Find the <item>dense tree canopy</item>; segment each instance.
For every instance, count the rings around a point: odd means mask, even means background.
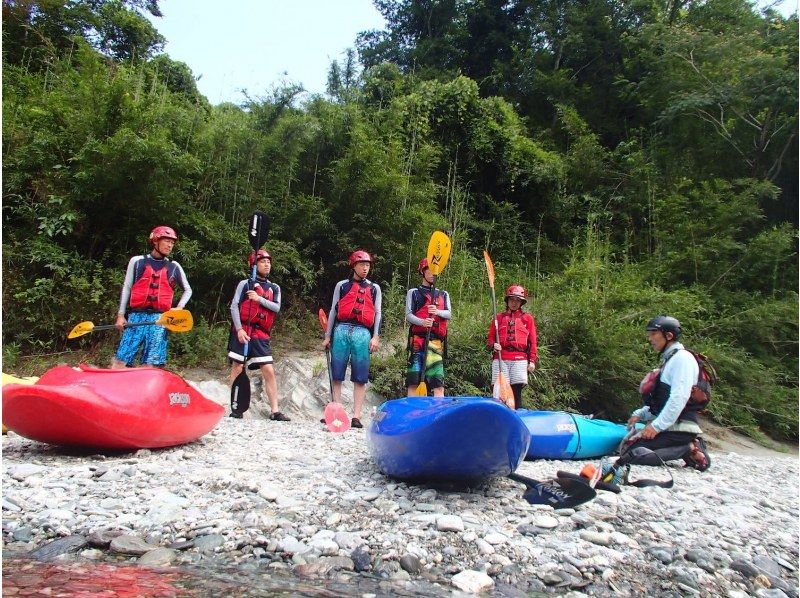
[[[638,380],[654,360],[643,342],[642,325],[652,315],[671,312],[684,322],[688,343],[710,355],[722,377],[711,410],[720,422],[791,436],[797,435],[797,18],[757,12],[746,0],[517,0],[375,0],[388,29],[360,34],[357,50],[330,65],[327,96],[310,96],[297,86],[251,91],[245,104],[212,106],[198,91],[190,68],[162,53],[164,39],[142,14],[160,14],[155,0],[3,0],[3,341],[6,358],[65,347],[62,332],[79,319],[107,320],[115,311],[125,264],[132,253],[147,251],[146,234],[155,224],[171,224],[180,235],[175,257],[185,266],[195,292],[191,305],[199,330],[172,343],[179,357],[221,355],[227,305],[248,251],[243,225],[254,208],[270,213],[274,277],[284,290],[283,332],[301,329],[346,272],[346,256],[357,245],[376,254],[374,276],[385,286],[385,340],[400,350],[377,365],[376,388],[388,394],[402,393],[403,295],[432,230],[443,229],[454,239],[454,255],[441,281],[455,301],[447,385],[453,393],[486,391],[489,365],[484,346],[489,311],[481,251],[488,247],[498,268],[498,285],[520,282],[531,291],[529,305],[540,327],[541,362],[524,398],[530,406],[573,408],[621,417],[635,404]]]

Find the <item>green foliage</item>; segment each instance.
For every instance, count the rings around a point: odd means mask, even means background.
[[[187,333],[171,334],[169,338],[170,359],[174,358],[175,362],[180,365],[192,366],[216,364],[223,365],[225,361],[227,343],[230,327],[222,324],[212,327],[204,317],[195,318],[193,329]]]

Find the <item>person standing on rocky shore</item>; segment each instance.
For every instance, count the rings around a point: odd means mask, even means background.
[[[428,263],[428,258],[424,258],[419,263],[418,270],[423,279],[421,285],[408,291],[406,297],[406,321],[410,324],[408,345],[409,357],[406,378],[408,396],[414,396],[420,383],[426,380],[428,388],[433,390],[433,396],[444,396],[444,358],[446,353],[447,327],[452,314],[449,295],[445,290],[434,288],[435,298],[432,293],[434,277]],[[425,356],[422,356],[427,335],[430,335]]]
[[[129,261],[120,299],[115,325],[123,334],[112,364],[113,370],[133,366],[137,353],[142,349],[140,364],[146,366],[162,367],[166,364],[168,343],[166,328],[154,325],[150,326],[124,327],[129,323],[155,322],[163,313],[172,309],[175,287],[179,285],[184,289],[176,308],[184,308],[193,293],[181,264],[168,258],[178,239],[173,228],[166,226],[157,226],[151,232],[148,239],[153,248],[149,254],[133,256]]]
[[[350,278],[338,282],[334,290],[323,347],[331,350],[331,372],[333,383],[333,400],[341,403],[341,390],[348,362],[351,367],[351,379],[353,383],[354,415],[351,422],[351,428],[363,428],[360,419],[369,376],[370,354],[378,349],[381,320],[381,290],[379,285],[367,279],[373,260],[369,253],[363,250],[356,250],[349,256],[349,264],[352,271]]]
[[[616,463],[615,477],[620,478],[624,473],[619,469],[629,464],[659,465],[663,461],[683,458],[688,466],[704,472],[710,465],[710,461],[698,422],[698,415],[703,406],[691,400],[692,388],[697,385],[700,372],[696,357],[678,341],[682,333],[681,325],[675,317],[660,315],[651,319],[646,326],[648,343],[660,356],[660,366],[642,381],[641,389],[644,406],[634,411],[627,424],[631,427],[640,422],[648,422],[644,429],[632,437],[633,442],[623,449],[620,458]],[[648,449],[641,458],[635,455],[638,446]]]
[[[497,315],[497,323],[493,322],[489,327],[487,341],[489,348],[493,351],[492,372],[492,385],[496,382],[500,373],[500,357],[504,368],[503,374],[509,382],[514,395],[515,409],[522,409],[522,390],[528,381],[528,374],[535,370],[537,357],[537,333],[535,321],[532,315],[524,311],[522,307],[527,301],[527,291],[520,284],[513,284],[506,289],[505,297],[506,311]]]
[[[291,420],[279,411],[277,385],[270,342],[270,337],[275,318],[281,307],[281,291],[279,286],[267,278],[271,270],[271,254],[262,248],[255,252],[251,252],[248,259],[250,267],[256,266],[256,276],[255,281],[248,278],[239,282],[230,306],[232,325],[228,349],[228,357],[231,364],[230,383],[232,384],[247,363],[248,369],[260,369],[271,410],[270,420],[281,421]],[[232,409],[231,417],[241,418],[249,403],[244,408]]]

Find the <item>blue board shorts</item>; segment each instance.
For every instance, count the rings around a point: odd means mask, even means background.
[[[166,327],[155,325],[150,326],[140,326],[125,328],[116,354],[116,359],[124,363],[129,367],[133,367],[135,358],[141,347],[142,350],[141,359],[141,365],[164,366],[166,361],[168,344]],[[131,312],[127,317],[127,323],[156,322],[162,314],[147,312]]]
[[[351,381],[355,383],[367,384],[369,376],[370,356],[369,346],[372,336],[370,331],[362,326],[345,323],[340,323],[335,326],[333,333],[333,340],[331,348],[331,367],[333,380],[344,381],[348,361],[350,361],[351,371]]]

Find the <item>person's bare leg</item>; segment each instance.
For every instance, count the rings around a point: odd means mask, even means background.
[[[265,364],[261,366],[261,373],[264,380],[264,386],[272,413],[276,413],[279,411],[278,406],[278,395],[276,377],[272,364]]]
[[[338,381],[334,380],[333,383],[333,401],[341,404],[342,381]]]
[[[127,367],[126,363],[115,358],[112,359],[111,369],[124,369]]]
[[[354,413],[353,417],[360,420],[362,408],[366,392],[366,384],[362,383],[354,383],[353,397],[354,401]]]
[[[244,364],[233,363],[231,367],[231,371],[229,377],[229,385],[232,386],[235,379],[243,370]]]

